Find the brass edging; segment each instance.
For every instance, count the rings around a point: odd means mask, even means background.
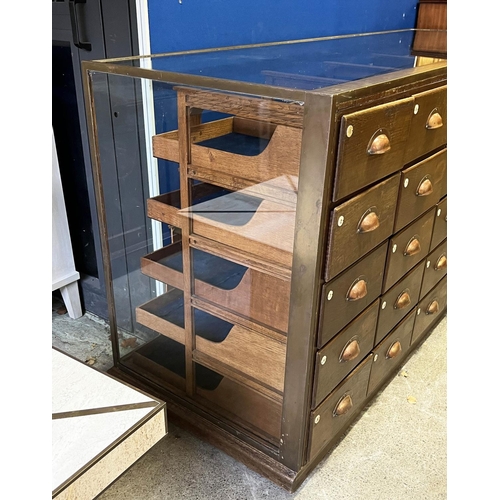
[[[338,39],[354,38],[384,34],[401,33],[406,33],[419,31],[426,31],[433,32],[446,30],[430,29],[423,29],[405,28],[401,29],[371,32],[336,35],[321,37],[269,42],[265,42],[253,44],[244,44],[229,46],[200,49],[194,49],[181,51],[161,53],[152,55],[141,55],[95,60],[98,62],[121,62],[125,61],[164,57],[171,57],[198,54],[247,49],[259,48],[271,46],[291,45],[295,44],[316,42],[321,41],[328,41]]]
[[[154,407],[158,405],[158,401],[149,401],[147,402],[135,403],[94,408],[61,412],[52,413],[52,420],[64,419],[67,418],[87,416],[108,413],[112,413],[124,411]]]

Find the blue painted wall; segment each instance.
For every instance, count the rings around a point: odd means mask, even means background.
[[[148,0],[151,52],[156,53],[192,49],[225,46],[354,33],[410,28],[415,27],[417,0],[231,0]]]

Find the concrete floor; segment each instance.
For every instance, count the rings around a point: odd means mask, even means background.
[[[329,454],[295,493],[290,494],[215,448],[170,424],[168,435],[141,458],[113,484],[99,496],[99,500],[129,499],[134,500],[186,499],[219,500],[281,499],[320,500],[402,500],[447,499],[447,320],[445,316],[426,341],[405,364],[402,369],[363,413],[336,449]],[[88,314],[75,321],[61,311],[61,302],[53,300],[53,346],[104,371],[112,365],[112,359],[108,328],[103,322]]]

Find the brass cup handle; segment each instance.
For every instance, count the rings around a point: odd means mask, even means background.
[[[447,266],[447,259],[445,255],[441,255],[438,259],[434,267],[436,271],[438,271],[446,268]]]
[[[426,129],[431,130],[437,129],[442,127],[443,125],[443,120],[441,116],[437,111],[438,110],[434,109],[429,116],[426,123]]]
[[[428,306],[426,310],[426,314],[431,315],[437,313],[439,310],[439,304],[437,300],[433,300]]]
[[[349,395],[344,395],[338,402],[334,410],[333,411],[333,417],[345,415],[347,413],[351,410],[353,406],[353,402],[351,396]]]
[[[432,183],[430,179],[426,177],[426,178],[422,179],[419,184],[417,188],[416,195],[419,196],[426,196],[430,195],[433,191],[433,188]]]
[[[411,298],[408,291],[406,290],[405,290],[398,296],[395,302],[394,307],[396,309],[402,309],[408,306],[411,302]]]
[[[356,339],[352,339],[345,345],[341,353],[339,358],[340,362],[345,362],[350,361],[358,357],[361,351],[359,343]]]
[[[379,130],[372,136],[367,149],[367,153],[370,155],[380,155],[385,153],[391,149],[390,141],[387,135]]]
[[[404,253],[403,251],[404,256],[411,256],[415,255],[421,251],[421,246],[419,241],[417,237],[413,236],[409,241],[405,248]]]
[[[364,213],[359,223],[358,222],[358,226],[357,233],[365,233],[373,231],[379,227],[380,223],[377,213],[370,209]]]
[[[401,343],[398,341],[393,342],[389,348],[386,353],[386,359],[392,359],[396,357],[401,353],[402,349]]]
[[[367,286],[367,282],[363,279],[357,279],[350,287],[347,293],[346,299],[349,301],[354,301],[359,300],[365,297],[368,293]]]

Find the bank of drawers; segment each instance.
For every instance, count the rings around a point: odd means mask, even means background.
[[[411,97],[345,115],[341,119],[340,135],[337,156],[333,201],[340,200],[399,170],[405,165],[437,149],[446,143],[447,123],[446,86],[416,94]]]
[[[309,452],[308,456],[310,460],[339,438],[366,403],[401,366],[410,350],[439,318],[438,314],[446,308],[446,274],[424,295],[418,292],[414,303],[396,324],[380,339],[376,337],[379,306],[382,299],[378,299],[317,353],[316,360],[309,433]]]
[[[400,366],[411,348],[434,323],[446,306],[446,278],[447,268],[446,245],[447,197],[446,118],[446,86],[389,104],[346,115],[342,118],[333,197],[334,206],[330,222],[317,342],[314,385],[312,391],[309,437],[309,460],[338,438],[365,403]]]

